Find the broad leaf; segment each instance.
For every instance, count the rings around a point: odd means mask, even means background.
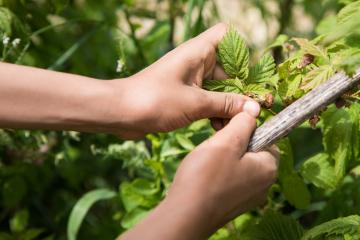
[[[279,147],[281,156],[280,158],[279,175],[280,186],[285,197],[291,204],[298,208],[306,208],[310,203],[311,198],[310,193],[305,184],[293,167],[294,163],[293,154],[290,142],[288,138],[285,138],[278,142],[277,146]]]
[[[303,90],[308,91],[313,89],[320,85],[322,83],[327,81],[334,73],[332,66],[328,65],[324,65],[314,69],[307,73],[303,80],[301,87]]]
[[[271,211],[267,211],[258,224],[255,225],[249,235],[251,240],[299,240],[303,234],[303,230],[300,224],[295,220],[289,216],[285,216],[279,213]]]
[[[355,149],[359,147],[358,136],[353,136],[359,134],[358,127],[359,121],[357,117],[348,109],[337,109],[334,107],[332,107],[323,114],[323,125],[322,129],[323,135],[323,144],[326,152],[328,153],[335,163],[335,173],[337,178],[340,179],[344,176],[348,163],[354,156],[357,151],[353,151],[353,147]]]
[[[275,71],[276,66],[275,65],[274,59],[270,54],[266,54],[257,62],[255,66],[251,67],[249,71],[249,76],[247,80],[247,83],[266,83],[273,75]]]
[[[328,58],[326,51],[320,47],[316,45],[307,39],[299,38],[294,38],[294,40],[300,47],[304,54],[312,54],[310,55],[321,57],[325,59],[329,59]]]
[[[244,87],[240,79],[228,79],[226,80],[205,80],[203,83],[203,88],[207,89],[207,90],[224,92],[243,93]]]
[[[308,181],[320,188],[327,189],[332,189],[336,187],[337,183],[334,167],[330,164],[329,159],[329,155],[325,153],[319,153],[304,162],[301,168],[301,175]]]
[[[338,15],[337,16],[337,20],[340,24],[345,22],[351,19],[353,15],[357,14],[359,12],[360,8],[360,1],[356,1],[347,5],[339,11]]]
[[[309,191],[307,187],[302,179],[296,172],[292,172],[292,173],[285,175],[281,180],[281,186],[283,193],[285,197],[291,204],[297,208],[302,209],[306,209],[310,204],[311,200],[311,196]]]
[[[335,239],[330,237],[340,237],[336,239],[340,239],[345,234],[352,236],[356,236],[358,240],[360,236],[359,228],[360,226],[360,216],[356,215],[351,215],[353,216],[344,217],[336,219],[326,222],[311,229],[305,233],[301,240],[317,240],[330,239]]]
[[[113,198],[117,195],[117,193],[111,190],[105,189],[97,189],[87,193],[81,198],[80,198],[73,208],[70,215],[67,227],[67,236],[69,240],[76,240],[76,236],[85,217],[87,212],[88,212],[92,205],[98,201]]]
[[[234,28],[231,28],[225,35],[218,46],[219,58],[225,71],[230,78],[234,78],[245,79],[248,77],[248,71],[249,51],[247,47],[245,42]]]

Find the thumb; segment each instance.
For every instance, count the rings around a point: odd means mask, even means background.
[[[205,116],[202,117],[207,118],[232,118],[237,114],[241,112],[247,112],[250,116],[257,117],[260,112],[260,108],[259,104],[250,98],[243,95],[232,93],[228,93],[214,92],[206,91],[207,100],[206,103],[206,107],[207,111],[204,111]]]
[[[236,149],[234,150],[242,156],[247,150],[250,139],[251,136],[256,127],[256,119],[252,116],[244,112],[242,112],[233,117],[227,125],[221,130],[216,133],[213,138],[212,141],[223,143],[228,143]]]

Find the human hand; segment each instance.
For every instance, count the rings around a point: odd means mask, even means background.
[[[221,130],[212,137],[200,145],[184,159],[177,171],[175,178],[166,198],[144,221],[124,235],[124,240],[131,239],[170,239],[174,240],[181,239],[205,239],[230,220],[260,204],[265,202],[267,191],[276,178],[277,172],[277,163],[279,156],[276,149],[255,153],[247,152],[248,143],[256,124],[255,118],[244,112],[238,114]]]
[[[144,70],[126,79],[108,81],[114,93],[112,107],[114,114],[114,119],[121,119],[118,136],[125,138],[139,138],[150,132],[167,132],[185,126],[196,120],[204,118],[212,118],[212,124],[214,128],[219,129],[223,127],[223,119],[228,120],[244,109],[254,112],[258,112],[259,105],[247,97],[235,94],[227,93],[211,92],[201,89],[203,79],[222,79],[227,78],[221,67],[216,65],[216,49],[218,44],[227,30],[227,26],[223,24],[218,24],[205,32],[181,45]]]

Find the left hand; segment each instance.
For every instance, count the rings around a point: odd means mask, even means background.
[[[221,119],[230,119],[245,108],[256,116],[259,109],[259,105],[249,98],[238,94],[224,93],[206,91],[201,88],[203,79],[223,79],[227,77],[222,69],[216,63],[216,49],[218,44],[227,30],[227,26],[223,24],[218,24],[196,37],[184,43],[144,70],[128,78],[120,80],[108,81],[115,95],[114,99],[118,99],[113,104],[112,108],[116,119],[121,119],[118,127],[114,126],[118,136],[125,138],[139,138],[150,132],[162,132],[169,131],[186,126],[194,121],[205,118],[213,118],[212,124],[214,128],[219,129],[223,127]]]

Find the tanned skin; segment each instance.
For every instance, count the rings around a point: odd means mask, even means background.
[[[225,79],[226,75],[216,63],[216,48],[228,28],[225,24],[218,24],[198,36],[184,43],[142,71],[128,78],[105,81],[81,76],[3,63],[0,63],[0,128],[28,129],[71,130],[86,132],[97,132],[114,134],[124,139],[138,139],[144,137],[147,133],[171,131],[188,125],[197,120],[207,118],[211,119],[212,125],[218,132],[200,145],[184,159],[180,166],[167,196],[146,218],[119,238],[125,240],[170,240],[185,239],[190,240],[205,239],[220,227],[243,212],[247,211],[264,202],[268,188],[276,178],[278,153],[273,149],[257,153],[248,153],[247,148],[250,137],[256,126],[256,119],[260,110],[259,105],[248,97],[229,93],[209,92],[201,88],[203,79]]]

